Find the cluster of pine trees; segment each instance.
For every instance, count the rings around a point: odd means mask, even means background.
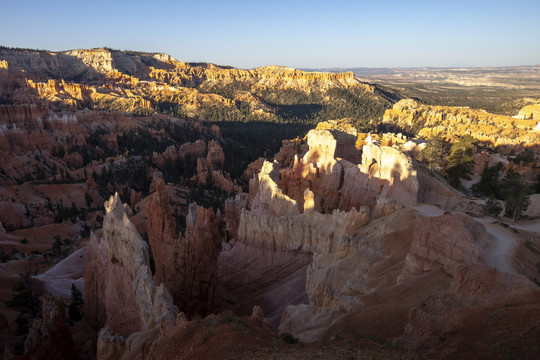
[[[485,213],[492,216],[498,216],[503,210],[500,201],[504,203],[504,215],[516,221],[522,217],[530,203],[530,195],[540,190],[540,180],[532,186],[525,181],[522,176],[511,168],[506,171],[502,162],[492,166],[486,164],[479,181],[473,185],[471,189],[475,195],[487,198],[484,208]],[[474,165],[473,155],[477,140],[470,136],[464,136],[452,145],[447,142],[440,136],[436,136],[429,139],[425,148],[418,159],[425,163],[431,171],[439,171],[445,173],[451,185],[457,188],[461,187],[461,180],[466,179],[470,180]],[[535,162],[534,153],[531,158],[531,152],[526,150],[517,156],[514,161],[522,161]]]

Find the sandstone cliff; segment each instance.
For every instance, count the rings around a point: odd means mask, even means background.
[[[349,210],[353,208],[359,208],[366,205],[373,209],[379,199],[387,198],[406,205],[412,205],[419,202],[442,203],[451,207],[461,206],[458,195],[449,188],[433,180],[430,175],[415,168],[412,159],[395,148],[388,146],[378,146],[372,143],[364,145],[360,152],[356,147],[356,136],[334,130],[313,130],[308,133],[307,140],[309,151],[300,159],[296,156],[293,164],[280,173],[279,185],[283,192],[296,201],[301,208],[305,191],[308,187],[314,194],[315,208],[324,214],[337,209]]]
[[[470,354],[493,354],[484,344],[502,343],[511,338],[524,355],[537,347],[527,337],[537,335],[538,329],[531,327],[533,320],[513,321],[511,317],[538,308],[538,287],[522,276],[496,270],[494,266],[503,270],[503,263],[493,262],[499,239],[492,238],[478,222],[462,215],[448,215],[426,218],[410,209],[402,209],[367,224],[351,238],[342,252],[331,251],[314,254],[312,263],[308,268],[306,286],[309,304],[287,307],[280,322],[280,332],[289,332],[307,341],[361,329],[365,332],[396,339],[397,343],[444,358],[464,356],[463,348],[470,345]],[[500,315],[499,319],[513,329],[500,336],[503,327],[488,319],[492,312]],[[486,343],[471,342],[470,338],[476,332]],[[521,330],[528,335],[522,340],[515,334]],[[442,335],[447,341],[440,341]]]
[[[220,294],[231,302],[237,303],[238,299],[232,289],[242,286],[238,278],[249,279],[250,287],[245,290],[259,296],[264,302],[270,284],[281,277],[289,280],[278,285],[271,304],[265,305],[266,312],[279,316],[286,305],[298,303],[307,295],[301,287],[304,272],[307,264],[319,254],[337,253],[343,256],[350,251],[351,239],[370,221],[370,206],[378,217],[389,214],[400,208],[399,203],[416,204],[418,193],[418,184],[410,159],[391,148],[380,148],[374,145],[365,146],[363,156],[355,147],[356,139],[355,135],[329,130],[313,130],[307,135],[309,150],[300,161],[297,155],[289,167],[280,169],[278,162],[264,162],[259,173],[250,182],[250,193],[227,203],[227,229],[232,240],[220,255],[218,265],[221,287]],[[355,176],[366,184],[373,184],[373,192],[366,195],[366,190],[360,191],[354,186]],[[288,298],[280,294],[287,287],[290,294]],[[301,146],[294,145],[291,149],[301,150]],[[354,173],[347,174],[347,169],[356,169]],[[258,260],[246,263],[248,257]],[[361,171],[371,169],[372,173],[368,174]],[[362,157],[366,165],[358,164]],[[399,173],[395,173],[398,166],[402,169]],[[350,158],[354,163],[340,157]],[[387,196],[396,198],[389,201]],[[284,147],[290,147],[288,142]]]
[[[471,206],[449,187],[433,177],[396,148],[369,143],[363,146],[360,163],[354,140],[333,129],[312,130],[307,137],[308,150],[300,160],[297,155],[289,167],[280,168],[278,162],[264,162],[259,173],[250,181],[250,194],[230,201],[227,207],[228,230],[233,239],[220,255],[218,273],[223,282],[219,293],[233,303],[238,301],[231,289],[241,284],[231,276],[247,279],[255,299],[264,303],[270,314],[282,314],[279,331],[290,333],[306,342],[359,330],[391,338],[411,349],[438,352],[448,358],[461,353],[460,347],[469,343],[466,316],[474,306],[478,319],[497,308],[507,322],[513,314],[524,313],[526,306],[538,307],[537,295],[539,291],[530,280],[516,273],[510,259],[514,250],[513,240],[503,237],[493,227],[467,215],[446,214],[441,209],[465,209]],[[268,290],[269,271],[281,274],[288,280]],[[530,320],[511,326],[532,336],[537,332],[530,328]],[[434,340],[439,336],[448,337],[453,345],[444,351]],[[483,330],[483,339],[502,341],[497,331]],[[490,353],[483,345],[473,345],[475,354]],[[474,281],[475,277],[492,283],[492,290]],[[247,256],[257,261],[257,267],[245,265]],[[523,349],[532,345],[513,336]],[[301,254],[309,255],[309,265],[305,268],[306,260],[299,260]],[[509,254],[501,257],[500,250],[507,247]],[[481,298],[487,290],[489,300]],[[505,284],[511,284],[511,290],[505,290]],[[283,296],[283,289],[287,289],[289,296]],[[253,269],[262,275],[254,277]],[[232,264],[242,264],[242,270]],[[298,275],[305,270],[305,278]],[[438,206],[427,206],[424,201]],[[451,327],[456,333],[447,332]]]
[[[128,349],[157,328],[173,326],[176,320],[177,309],[173,304],[171,296],[163,285],[157,286],[152,279],[149,263],[148,245],[142,239],[129,219],[131,211],[128,206],[122,206],[117,193],[105,203],[106,214],[103,225],[103,237],[92,236],[85,255],[86,264],[85,275],[85,311],[88,321],[93,321],[98,327],[107,326],[100,333],[97,346],[108,348],[114,344],[123,349]]]
[[[513,147],[534,146],[540,142],[540,135],[535,130],[538,121],[528,120],[523,120],[505,116],[490,114],[483,110],[476,110],[464,107],[432,106],[422,105],[410,98],[399,102],[385,112],[383,122],[396,125],[409,130],[418,131],[418,136],[426,138],[439,134],[456,136],[461,135],[470,135],[481,141],[491,143],[496,146],[507,146],[512,145]]]
[[[518,119],[531,120],[540,120],[540,104],[532,104],[524,107],[520,110],[517,116]]]
[[[217,258],[221,248],[221,235],[219,230],[221,219],[220,213],[215,214],[213,210],[190,204],[186,218],[186,230],[184,234],[177,235],[167,192],[161,179],[147,206],[147,224],[150,243],[154,256],[156,269],[154,278],[157,283],[162,283],[170,292],[176,305],[188,315],[200,314],[205,315],[214,309],[216,287],[217,283]]]
[[[82,107],[140,114],[149,114],[160,110],[192,117],[207,117],[218,113],[230,119],[248,119],[279,120],[279,104],[291,102],[283,96],[285,92],[291,91],[299,96],[314,98],[316,103],[332,106],[333,100],[341,96],[334,91],[345,91],[355,97],[362,97],[364,106],[377,108],[377,112],[390,106],[394,101],[387,93],[357,79],[352,72],[340,73],[307,72],[296,69],[278,66],[270,66],[246,70],[201,63],[193,64],[181,62],[165,54],[118,51],[104,48],[86,50],[82,49],[61,52],[38,51],[2,48],[0,52],[0,60],[2,64],[2,80],[0,86],[17,91],[9,98],[17,103],[53,104],[62,108]]]

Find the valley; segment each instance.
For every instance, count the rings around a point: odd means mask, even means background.
[[[318,69],[322,71],[338,72],[345,71],[350,71],[364,81],[376,83],[393,89],[399,92],[406,98],[419,99],[428,105],[465,106],[478,109],[483,109],[496,114],[512,115],[524,106],[538,103],[538,96],[540,89],[540,66],[492,67],[476,68],[466,67],[444,68],[360,68]]]

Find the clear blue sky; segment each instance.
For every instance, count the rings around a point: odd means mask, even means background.
[[[336,67],[498,66],[540,64],[540,0],[444,1],[433,0],[373,1],[302,1],[256,1],[165,1],[111,0],[79,1],[13,0],[0,3],[0,46],[46,49],[55,51],[80,48],[107,47],[118,49],[165,52],[182,61],[202,61],[245,68],[276,64],[301,68]]]

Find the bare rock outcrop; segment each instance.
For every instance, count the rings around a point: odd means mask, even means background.
[[[213,310],[216,302],[217,274],[217,259],[221,249],[222,238],[220,232],[221,215],[218,209],[216,214],[212,208],[208,209],[192,203],[189,206],[186,218],[186,233],[179,239],[183,250],[179,253],[183,271],[179,274],[183,281],[183,303],[180,307],[190,314],[196,313],[206,314]]]
[[[186,218],[186,229],[185,234],[176,234],[176,226],[169,203],[169,196],[162,180],[158,180],[157,189],[147,204],[147,225],[150,244],[153,251],[156,269],[154,280],[158,283],[162,283],[170,292],[175,302],[181,310],[190,315],[197,314],[205,314],[213,310],[216,285],[217,258],[221,248],[221,237],[220,230],[221,214],[194,204],[189,206]]]
[[[208,149],[206,157],[206,162],[209,169],[218,169],[223,167],[225,160],[225,155],[220,145],[217,141],[213,140],[208,143]]]
[[[236,195],[234,199],[228,199],[225,204],[225,220],[227,235],[226,241],[233,239],[238,239],[238,229],[242,210],[247,208],[248,204],[248,194],[242,193]]]
[[[246,180],[250,180],[255,175],[259,173],[264,163],[265,159],[261,157],[256,160],[250,163],[247,168],[242,175],[242,179]]]
[[[176,280],[177,274],[180,270],[180,265],[176,262],[179,255],[180,247],[176,230],[176,222],[172,215],[169,195],[165,187],[164,179],[155,179],[154,184],[155,191],[148,202],[146,210],[147,216],[147,220],[146,224],[148,231],[149,244],[152,250],[155,264],[155,273],[153,278],[156,283],[164,283],[174,300],[178,299],[180,282]]]
[[[229,278],[232,273],[247,280],[260,300],[272,292],[264,288],[270,269],[292,280],[293,274],[284,269],[306,270],[305,279],[296,276],[296,286],[288,288],[300,296],[286,304],[269,306],[269,310],[283,313],[279,327],[281,333],[287,332],[305,341],[313,341],[347,331],[363,331],[394,339],[409,348],[418,350],[441,349],[434,341],[442,336],[452,339],[452,346],[440,353],[447,357],[460,353],[461,346],[468,343],[472,333],[466,329],[471,306],[476,308],[475,318],[481,318],[491,311],[499,311],[507,322],[512,315],[524,312],[526,306],[537,307],[539,291],[530,280],[516,274],[511,265],[501,265],[499,252],[502,240],[491,235],[480,221],[463,214],[435,215],[443,209],[467,209],[469,205],[452,189],[428,173],[396,148],[368,143],[362,147],[362,161],[356,164],[337,156],[337,152],[351,160],[353,143],[334,135],[330,129],[311,131],[307,138],[309,149],[301,159],[295,157],[292,166],[280,169],[278,163],[263,162],[260,173],[251,180],[247,204],[238,200],[229,205],[234,242],[226,246],[218,261],[220,278],[225,280],[220,294],[229,294],[223,286],[240,285]],[[513,328],[533,334],[532,322],[512,323]],[[247,264],[246,257],[257,259],[257,269],[251,265],[241,270],[231,264]],[[484,339],[501,339],[496,331],[482,330]],[[311,256],[307,268],[300,267],[306,260],[300,260],[299,254]],[[475,354],[492,351],[480,345],[475,345]],[[264,276],[245,275],[244,269],[253,269]],[[438,204],[437,212],[424,206],[424,202]],[[298,282],[305,284],[305,298],[299,288]]]
[[[243,210],[240,216],[238,232],[238,240],[245,244],[255,245],[262,248],[286,251],[319,252],[328,252],[335,249],[337,251],[341,243],[345,242],[345,238],[353,236],[356,230],[366,224],[369,220],[369,208],[363,207],[359,210],[353,209],[349,212],[335,210],[330,214],[322,214],[313,209],[313,194],[309,189],[305,189],[305,195],[311,207],[300,214],[296,202],[283,194],[276,183],[277,163],[265,162],[259,176],[259,189],[250,211]]]
[[[43,299],[42,308],[42,319],[34,321],[24,344],[24,355],[18,359],[32,359],[55,360],[74,358],[76,355],[74,344],[70,332],[66,323],[65,307],[63,301],[50,295],[46,295]]]
[[[525,106],[519,111],[519,112],[517,116],[518,119],[531,120],[540,120],[540,104],[533,104]]]
[[[540,143],[540,134],[535,129],[539,121],[531,120],[534,112],[523,112],[521,117],[515,118],[501,115],[491,114],[483,110],[471,109],[467,107],[433,106],[420,104],[412,99],[404,99],[395,104],[392,109],[386,110],[382,121],[399,126],[405,129],[412,128],[419,129],[418,136],[425,138],[438,134],[455,136],[462,135],[470,135],[479,140],[503,147],[510,145],[515,149],[522,148],[523,144],[531,145]],[[527,120],[523,120],[527,114]]]
[[[242,304],[241,295],[251,294],[252,299],[262,298],[266,312],[279,317],[285,306],[305,301],[305,275],[306,267],[311,261],[313,253],[345,252],[351,237],[369,221],[369,208],[363,207],[346,212],[337,209],[325,215],[315,210],[313,193],[309,189],[305,189],[303,202],[305,206],[301,213],[296,201],[285,195],[277,184],[279,173],[278,163],[265,162],[259,174],[252,180],[250,196],[254,194],[249,211],[244,196],[228,204],[227,220],[231,224],[230,232],[234,237],[234,242],[225,247],[218,259],[218,271],[220,282],[220,295],[230,302]],[[267,297],[271,293],[275,296],[272,302]],[[288,289],[289,295],[283,296],[284,289]],[[244,292],[231,290],[243,288]],[[239,214],[238,226],[235,219]],[[241,279],[246,285],[241,285]]]
[[[234,242],[225,247],[218,260],[221,288],[220,294],[234,304],[238,300],[229,288],[240,287],[239,277],[250,283],[252,293],[265,293],[264,287],[276,280],[270,273],[279,274],[283,278],[307,270],[307,286],[302,290],[296,286],[297,299],[313,298],[314,306],[327,303],[323,294],[315,295],[321,289],[331,289],[335,295],[341,292],[326,283],[329,265],[355,251],[355,239],[370,220],[371,208],[376,210],[376,217],[388,215],[400,210],[404,204],[411,205],[416,204],[418,193],[418,183],[412,161],[400,152],[390,147],[380,147],[371,144],[364,146],[363,157],[355,146],[356,136],[334,130],[312,130],[306,138],[309,149],[300,160],[296,155],[290,167],[281,169],[278,162],[264,162],[259,173],[251,180],[247,204],[244,196],[228,203],[227,212],[227,226]],[[353,306],[355,296],[348,294],[328,302],[335,305],[348,307]],[[270,313],[282,311],[287,304],[281,302],[278,311],[276,307],[267,307],[265,311]],[[342,281],[344,275],[353,269],[335,272],[337,282]],[[242,266],[250,257],[257,260]],[[301,149],[295,144],[296,152]],[[340,155],[352,161],[342,159]]]
[[[308,187],[314,194],[315,208],[322,213],[327,213],[337,209],[348,210],[364,206],[375,207],[378,198],[389,198],[403,204],[412,205],[419,201],[419,180],[411,159],[396,149],[388,146],[378,146],[370,143],[363,146],[362,152],[355,147],[356,135],[326,129],[324,130],[313,130],[308,133],[307,142],[310,150],[301,158],[296,157],[291,168],[284,170],[279,179],[279,185],[283,192],[293,199],[302,207],[304,192]]]
[[[150,333],[160,329],[174,326],[178,310],[173,304],[172,298],[163,285],[157,286],[152,279],[149,263],[148,246],[140,236],[130,220],[131,211],[129,207],[122,204],[117,193],[105,203],[106,214],[103,225],[103,237],[92,236],[85,255],[86,264],[85,275],[85,310],[88,320],[101,327],[107,325],[118,340],[121,335],[125,340],[125,345],[128,349]],[[98,347],[110,342],[102,330],[98,339]]]
[[[525,354],[539,347],[528,338],[537,336],[538,330],[530,319],[519,321],[512,317],[528,312],[532,318],[540,305],[538,296],[540,289],[523,276],[497,270],[489,265],[494,242],[499,241],[488,234],[483,225],[465,215],[448,215],[426,218],[406,207],[368,223],[350,240],[346,251],[314,254],[312,263],[308,268],[306,286],[309,301],[307,305],[287,307],[280,325],[280,332],[288,332],[308,342],[345,331],[357,329],[396,339],[397,343],[418,351],[424,351],[441,358],[452,358],[474,354],[480,358],[489,358],[494,354],[487,344],[515,344],[512,353]],[[478,335],[484,342],[472,341]],[[521,332],[528,335],[524,337],[515,336]],[[498,322],[507,323],[508,330]],[[499,315],[495,321],[491,314]]]
[[[416,221],[412,244],[406,259],[402,273],[398,276],[397,281],[399,283],[412,276],[431,271],[435,268],[440,267],[452,277],[456,277],[458,269],[463,265],[472,266],[479,262],[481,250],[489,244],[489,236],[482,225],[466,216],[454,215],[444,215],[439,217],[429,218],[421,218]]]
[[[529,196],[530,199],[530,203],[526,211],[525,210],[525,215],[530,217],[532,218],[536,218],[540,217],[540,194],[533,194]],[[1,236],[1,228],[0,230],[0,238]]]
[[[284,168],[291,167],[294,163],[296,157],[302,157],[304,153],[308,151],[307,145],[301,138],[297,138],[292,140],[283,140],[282,145],[279,151],[275,156],[275,160],[280,164],[280,167]]]
[[[0,122],[10,124],[19,124],[19,125],[23,122],[30,122],[35,121],[39,118],[45,118],[49,114],[50,110],[46,107],[33,104],[27,105],[0,105]]]

